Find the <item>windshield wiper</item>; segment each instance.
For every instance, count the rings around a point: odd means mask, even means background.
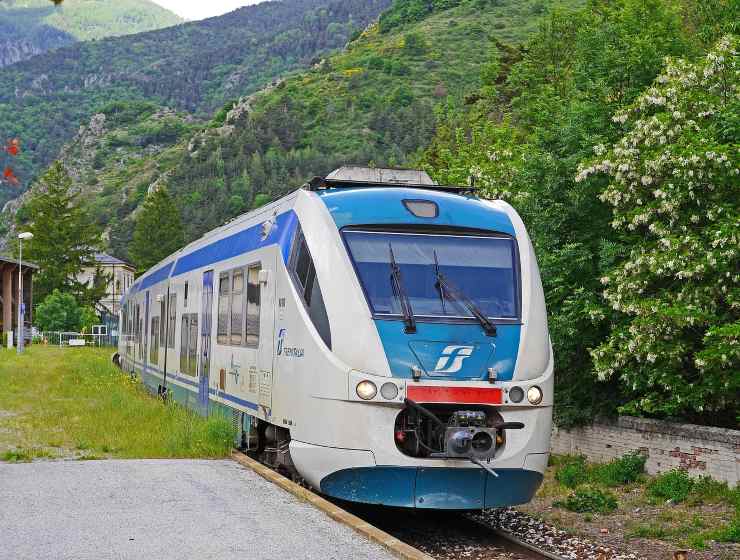
[[[438,290],[439,295],[441,304],[442,312],[443,315],[446,315],[446,308],[444,295],[442,285],[438,282],[434,285]],[[434,256],[435,272],[435,276],[439,279],[440,272],[437,254],[435,249],[433,252]]]
[[[448,294],[451,298],[463,304],[474,317],[478,320],[487,336],[497,336],[497,330],[496,325],[487,318],[476,304],[462,292],[448,281],[438,269],[436,271],[437,285],[444,293]]]
[[[405,329],[405,333],[416,333],[416,323],[414,317],[412,308],[408,297],[403,287],[400,268],[396,262],[391,243],[389,243],[390,262],[391,272],[391,283],[394,296],[398,299],[404,319]]]

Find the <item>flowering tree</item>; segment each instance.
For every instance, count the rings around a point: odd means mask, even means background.
[[[623,408],[625,412],[676,415],[736,414],[740,387],[740,172],[738,168],[738,134],[740,130],[740,97],[737,37],[725,37],[699,63],[668,59],[663,75],[631,105],[614,116],[614,121],[626,125],[627,133],[611,147],[595,146],[596,160],[578,170],[577,182],[598,174],[610,179],[600,198],[613,210],[612,226],[623,235],[628,250],[624,258],[603,279],[605,300],[619,317],[606,341],[591,351],[597,373],[601,379],[619,377],[634,396]]]

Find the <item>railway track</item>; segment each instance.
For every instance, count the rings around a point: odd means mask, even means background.
[[[481,521],[473,518],[469,514],[445,511],[419,510],[413,511],[392,508],[350,505],[343,506],[359,517],[437,560],[563,560],[562,558],[541,550]]]
[[[560,557],[526,543],[466,513],[429,510],[414,510],[357,504],[325,499],[304,485],[297,484],[273,469],[235,450],[233,458],[275,484],[308,501],[335,519],[351,527],[365,536],[382,544],[402,558],[413,559],[425,556],[437,560],[565,560]]]

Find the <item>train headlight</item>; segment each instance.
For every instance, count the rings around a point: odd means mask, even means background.
[[[381,394],[385,399],[390,400],[395,399],[398,395],[399,391],[398,387],[395,383],[387,382],[382,385],[380,390]]]
[[[522,388],[517,386],[509,388],[509,398],[512,402],[517,403],[521,402],[524,397],[524,392]]]
[[[359,397],[364,400],[370,400],[374,398],[377,393],[377,389],[376,384],[368,380],[364,380],[357,384],[356,388],[356,392]]]
[[[530,403],[534,405],[538,405],[543,399],[543,394],[541,389],[537,386],[533,386],[529,388],[527,394],[527,398]]]

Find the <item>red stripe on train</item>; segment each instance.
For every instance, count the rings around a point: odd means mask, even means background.
[[[457,403],[480,404],[502,404],[502,390],[498,388],[464,387],[428,386],[413,385],[409,384],[407,387],[407,397],[412,400],[423,403]]]

